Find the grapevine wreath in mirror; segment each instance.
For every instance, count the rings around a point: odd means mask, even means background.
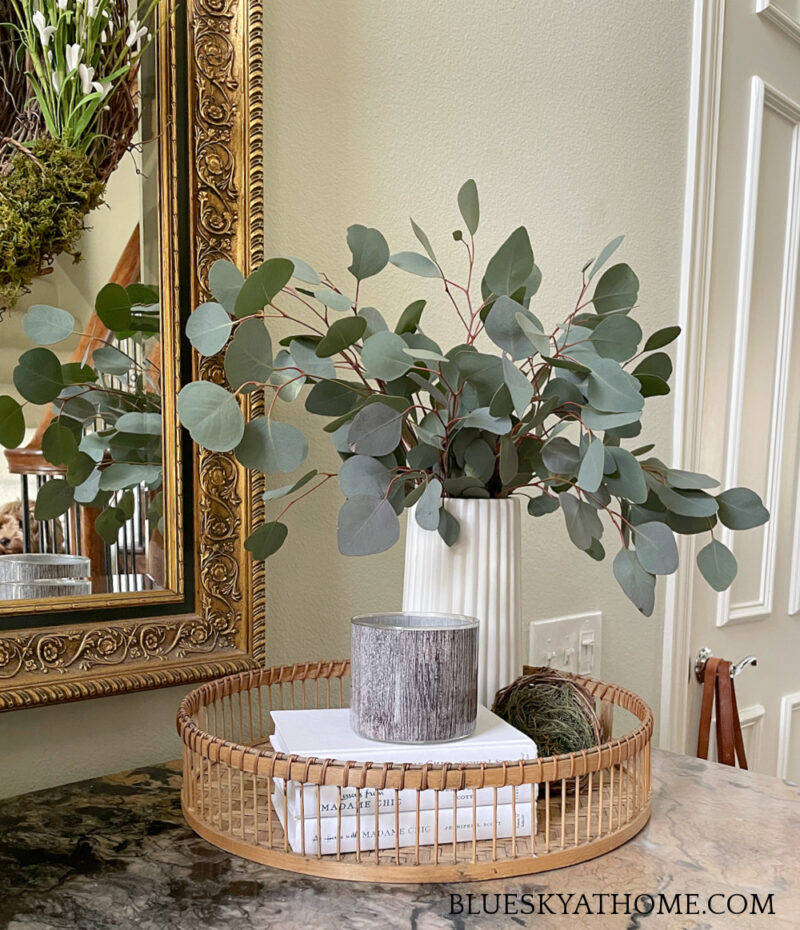
[[[48,272],[58,254],[66,253],[79,260],[78,244],[88,215],[102,203],[107,180],[135,141],[139,126],[139,114],[136,102],[138,63],[151,38],[150,23],[156,0],[148,0],[137,9],[124,0],[0,0],[0,19],[4,23],[0,48],[0,311],[12,307],[36,277]]]

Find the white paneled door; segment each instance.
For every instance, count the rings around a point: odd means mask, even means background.
[[[800,0],[709,0],[697,4],[701,41],[696,43],[696,161],[690,168],[685,291],[685,344],[679,402],[679,452],[684,464],[723,477],[725,487],[745,485],[760,493],[772,517],[766,526],[734,535],[722,528],[717,537],[733,548],[740,574],[729,591],[718,596],[684,566],[674,589],[665,674],[666,744],[695,751],[701,687],[687,669],[700,647],[709,647],[714,655],[736,661],[752,653],[759,661],[735,679],[752,769],[800,780],[800,322],[798,274],[800,247]],[[692,543],[684,546],[684,562],[694,567]]]

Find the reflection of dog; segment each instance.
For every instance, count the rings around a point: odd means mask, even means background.
[[[0,505],[0,554],[10,554],[24,552],[22,520],[22,505],[20,499]],[[33,515],[33,504],[30,504],[30,551],[39,551],[39,525]],[[63,531],[59,521],[55,521],[56,531],[56,551],[63,551]]]

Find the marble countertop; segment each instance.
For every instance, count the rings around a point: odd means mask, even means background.
[[[738,930],[800,928],[800,785],[657,751],[653,755],[652,821],[634,840],[603,857],[571,867],[522,878],[470,884],[401,886],[335,882],[275,870],[228,855],[195,836],[183,820],[179,802],[180,766],[170,763],[64,786],[0,801],[0,928],[11,930],[232,930],[279,928],[370,930],[464,930],[475,927],[556,927],[639,930],[662,928]],[[668,907],[677,893],[683,913],[635,914],[633,899],[638,895],[664,895]],[[752,915],[752,901],[737,896],[756,893],[768,913]],[[744,914],[710,914],[708,908],[724,909],[729,899],[735,912],[747,901]],[[625,914],[625,895],[630,895],[632,913]],[[616,893],[618,914],[610,913]]]

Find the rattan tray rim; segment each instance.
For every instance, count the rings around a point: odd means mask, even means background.
[[[349,673],[349,660],[300,663],[246,671],[204,684],[185,697],[179,706],[177,728],[183,743],[191,751],[240,771],[261,776],[288,779],[316,785],[364,788],[463,790],[467,788],[513,786],[561,781],[596,772],[610,765],[618,765],[639,752],[651,740],[653,728],[652,710],[638,695],[620,686],[581,676],[575,676],[595,697],[625,708],[639,718],[640,724],[629,732],[590,749],[532,760],[513,760],[479,763],[372,763],[283,754],[260,746],[246,745],[203,730],[191,717],[213,698],[273,685],[292,684],[300,674],[306,679],[342,677]]]

